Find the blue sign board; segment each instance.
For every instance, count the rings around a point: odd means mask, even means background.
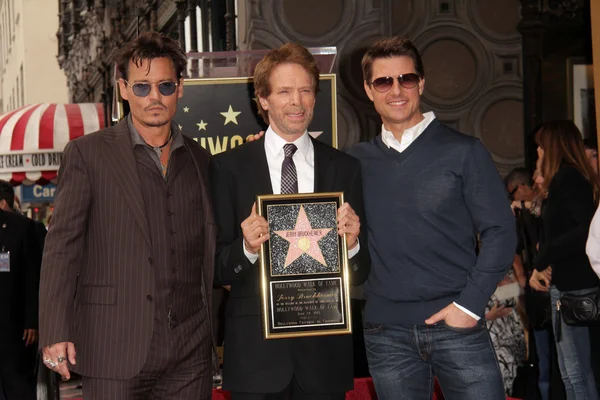
[[[56,189],[56,185],[50,184],[42,186],[35,184],[37,185],[28,186],[22,185],[22,203],[53,203]]]

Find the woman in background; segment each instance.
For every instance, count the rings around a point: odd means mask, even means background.
[[[569,400],[600,400],[592,370],[594,356],[591,352],[591,339],[588,327],[566,325],[556,312],[561,295],[567,292],[577,294],[588,292],[599,286],[600,282],[591,267],[585,251],[588,230],[600,196],[600,186],[586,156],[581,134],[572,121],[553,121],[543,125],[537,133],[538,155],[542,158],[541,175],[545,178],[542,184],[548,193],[547,198],[542,210],[543,232],[542,239],[530,282],[531,287],[537,290],[550,292],[553,309],[553,327],[560,329],[560,334],[555,330],[555,337],[561,374]]]

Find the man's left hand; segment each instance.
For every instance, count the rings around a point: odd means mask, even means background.
[[[38,331],[34,329],[25,329],[24,332],[22,340],[24,340],[26,346],[29,346],[35,343],[38,339]]]
[[[449,326],[459,328],[470,328],[476,326],[478,321],[458,308],[452,303],[443,309],[426,320],[425,323],[430,325],[438,322],[443,321]]]
[[[346,201],[338,210],[337,214],[338,232],[340,236],[347,235],[346,238],[348,246],[348,250],[352,250],[358,243],[358,236],[360,232],[360,220],[358,216]]]

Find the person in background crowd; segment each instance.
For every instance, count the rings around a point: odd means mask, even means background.
[[[517,375],[518,368],[524,365],[527,358],[527,352],[523,324],[517,310],[519,293],[519,289],[515,290],[515,295],[507,299],[499,300],[497,296],[504,289],[511,288],[516,285],[520,289],[520,279],[516,278],[516,270],[522,272],[522,265],[520,265],[520,258],[515,258],[515,262],[505,277],[498,285],[498,290],[491,297],[486,310],[485,317],[487,326],[499,364],[504,383],[505,392],[508,396],[512,395],[513,384]]]
[[[535,183],[532,179],[532,175],[525,168],[517,168],[510,172],[505,179],[505,183],[513,201],[512,206],[516,217],[519,242],[516,257],[520,257],[527,280],[525,287],[525,315],[526,329],[529,333],[528,338],[528,362],[537,369],[537,385],[542,400],[559,399],[564,390],[556,362],[556,352],[552,334],[550,295],[546,292],[540,292],[532,289],[528,282],[533,269],[533,265],[537,250],[542,227],[540,217],[541,205],[547,195],[541,185],[543,181],[539,168],[541,158],[537,162],[538,166],[534,174]]]
[[[12,185],[5,181],[0,181],[0,389],[5,400],[36,400],[36,378],[34,372],[37,358],[36,343],[38,339],[38,293],[40,274],[40,259],[35,236],[33,221],[14,211],[14,191]]]
[[[69,380],[71,369],[82,376],[84,399],[112,399],[146,398],[207,400],[211,398],[214,347],[211,328],[213,267],[216,236],[208,177],[209,154],[194,141],[183,134],[173,120],[178,100],[183,94],[183,76],[188,58],[175,40],[156,32],[145,32],[118,50],[115,62],[120,73],[119,90],[131,109],[129,116],[116,125],[72,141],[66,146],[60,168],[54,212],[44,251],[40,292],[40,344],[45,365]]]
[[[557,305],[563,293],[581,294],[598,287],[600,281],[594,272],[587,257],[585,250],[589,227],[597,205],[600,194],[600,185],[586,155],[581,134],[572,121],[553,121],[544,124],[536,134],[544,188],[548,194],[542,210],[543,234],[530,281],[531,288],[541,291],[549,291],[553,308],[552,314],[555,340],[557,348],[559,365],[568,400],[596,400],[600,398],[595,382],[593,371],[597,356],[591,353],[591,340],[589,327],[566,325],[557,312]]]
[[[369,365],[379,400],[388,400],[427,398],[433,387],[433,375],[437,377],[444,393],[448,398],[497,400],[506,398],[503,381],[483,317],[488,300],[512,263],[516,245],[516,229],[504,186],[489,154],[479,140],[443,125],[432,112],[421,114],[420,98],[425,87],[424,67],[418,51],[408,39],[393,37],[379,40],[368,49],[362,60],[364,88],[383,122],[382,133],[370,142],[357,144],[349,152],[361,161],[372,269],[364,288],[366,299],[364,333]],[[480,254],[476,254],[477,232],[482,244]]]

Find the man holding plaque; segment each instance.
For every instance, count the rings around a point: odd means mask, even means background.
[[[269,238],[269,227],[266,219],[258,215],[255,200],[257,195],[304,193],[344,192],[346,202],[337,211],[337,234],[347,237],[350,279],[353,284],[361,284],[368,276],[370,261],[366,247],[367,241],[366,232],[359,230],[364,219],[360,165],[357,160],[313,139],[308,135],[307,128],[312,119],[320,73],[311,54],[299,45],[289,43],[269,52],[257,66],[254,75],[255,92],[260,113],[270,125],[263,138],[218,155],[211,160],[211,178],[217,223],[219,232],[215,276],[217,283],[232,286],[227,306],[225,330],[224,388],[232,392],[233,399],[344,399],[344,393],[353,388],[352,336],[348,335],[319,336],[263,340],[261,313],[261,288],[259,276],[259,249]],[[305,219],[306,215],[302,212],[298,219]]]
[[[378,41],[367,50],[362,62],[365,90],[383,120],[382,133],[370,142],[357,144],[350,153],[360,159],[364,177],[365,205],[369,229],[369,246],[373,259],[373,268],[364,288],[366,299],[364,335],[370,370],[380,400],[429,399],[435,374],[446,397],[453,399],[504,399],[504,386],[483,317],[486,304],[511,265],[516,246],[516,229],[505,189],[490,156],[480,141],[441,124],[432,112],[420,113],[420,98],[425,84],[423,63],[417,50],[409,40],[395,37]],[[476,255],[478,234],[482,246]]]

